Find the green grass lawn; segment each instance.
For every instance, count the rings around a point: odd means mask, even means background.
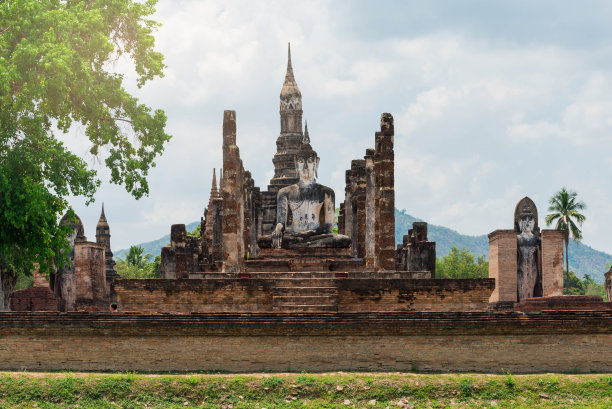
[[[522,375],[444,374],[368,373],[211,375],[200,374],[184,375],[164,375],[73,373],[42,373],[13,372],[0,374],[0,408],[202,408],[352,408],[485,408],[612,408],[612,375],[606,374],[573,375],[561,374]]]

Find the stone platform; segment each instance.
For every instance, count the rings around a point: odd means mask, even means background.
[[[120,310],[148,313],[158,312],[179,313],[203,312],[327,312],[408,311],[485,311],[494,285],[493,279],[420,279],[414,278],[426,272],[392,272],[384,273],[339,271],[335,272],[294,272],[200,273],[198,278],[170,280],[166,279],[116,280],[113,286],[114,295]]]
[[[562,296],[538,297],[525,299],[518,303],[514,303],[513,308],[518,311],[566,310],[608,310],[612,311],[612,302],[604,302],[601,296],[575,295],[566,295]]]

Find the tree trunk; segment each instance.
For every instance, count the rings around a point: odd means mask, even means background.
[[[569,272],[569,267],[568,250],[568,240],[566,240],[565,243],[565,247],[566,265],[566,271]]]
[[[17,279],[17,277],[12,270],[11,272],[0,267],[0,311],[10,311],[10,302],[14,289]]]

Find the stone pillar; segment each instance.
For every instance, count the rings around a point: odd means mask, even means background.
[[[174,251],[174,274],[176,279],[185,279],[189,278],[190,266],[191,263],[186,250],[187,235],[186,234],[186,228],[184,224],[175,224],[171,226],[171,246]]]
[[[374,170],[375,174],[376,193],[375,252],[376,257],[374,267],[375,271],[390,271],[395,269],[395,257],[396,253],[395,244],[394,192],[394,127],[392,115],[384,112],[381,116],[381,131],[375,134]]]
[[[339,204],[338,224],[338,234],[345,235],[345,203],[343,202]]]
[[[542,288],[544,297],[551,296],[558,296],[563,295],[563,231],[557,230],[542,230],[541,235],[542,257]]]
[[[212,225],[212,234],[211,238],[212,242],[211,247],[211,259],[213,264],[223,261],[223,216],[222,212],[223,208],[223,200],[220,196],[212,200],[212,202],[214,217]]]
[[[515,230],[496,230],[489,234],[489,278],[495,278],[495,288],[492,293],[489,302],[517,302],[517,236]]]
[[[375,255],[375,233],[376,203],[376,191],[374,165],[374,149],[367,149],[364,157],[365,161],[366,196],[365,205],[366,212],[365,235],[365,255],[366,269],[370,270],[374,269]]]
[[[361,258],[365,258],[365,241],[366,219],[366,188],[365,165],[365,160],[353,160],[351,163],[351,178],[352,192],[351,196],[353,204],[353,213],[354,217],[353,226],[354,245],[352,249],[352,253],[353,257]]]
[[[161,255],[160,270],[162,279],[176,279],[176,269],[175,256],[176,256],[174,247],[170,246],[166,246],[161,248]]]
[[[345,170],[345,182],[344,221],[344,234],[352,239],[353,225],[353,211],[352,207],[351,186],[351,174],[350,170]]]
[[[223,266],[222,268],[224,272],[239,272],[243,263],[243,249],[241,244],[243,237],[240,227],[242,223],[243,206],[242,199],[242,191],[241,187],[243,178],[242,171],[242,164],[240,159],[239,150],[236,144],[236,111],[224,110],[223,127],[223,185],[222,189],[223,207]]]

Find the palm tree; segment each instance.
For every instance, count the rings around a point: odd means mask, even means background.
[[[140,246],[131,246],[128,253],[126,257],[126,261],[128,265],[133,265],[139,268],[143,268],[152,256],[150,253],[143,254],[145,250]]]
[[[566,261],[566,271],[569,271],[568,247],[570,234],[575,241],[580,241],[582,238],[582,233],[578,226],[581,226],[587,218],[579,212],[587,208],[585,203],[577,200],[577,193],[572,191],[567,191],[564,186],[560,191],[556,193],[550,198],[548,211],[553,212],[545,216],[545,221],[548,227],[556,221],[555,229],[564,231],[564,237]]]

